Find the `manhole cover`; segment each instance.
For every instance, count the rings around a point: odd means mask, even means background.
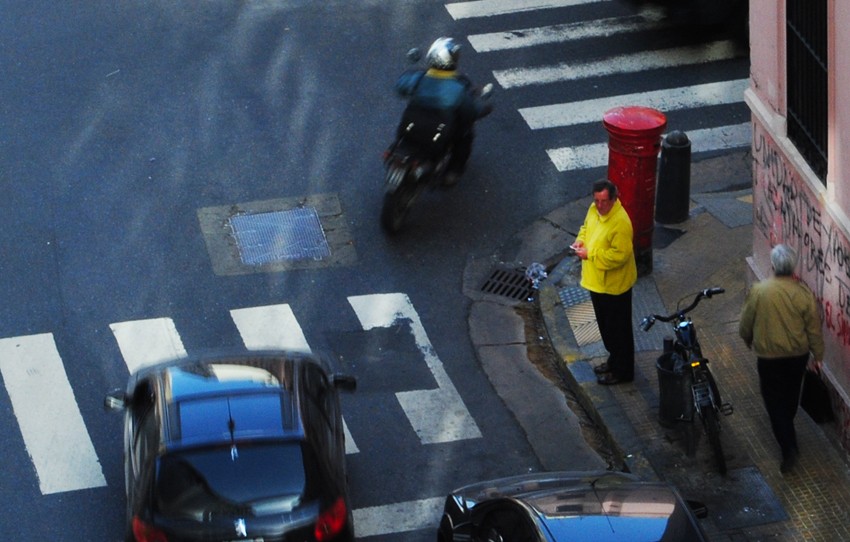
[[[480,290],[483,292],[501,296],[516,300],[527,300],[532,293],[530,281],[526,277],[524,268],[517,269],[495,269]]]
[[[787,520],[788,516],[780,502],[756,466],[750,466],[729,471],[722,482],[715,484],[706,484],[701,487],[703,494],[699,500],[704,501],[716,522],[725,531],[747,528]]]
[[[256,266],[284,260],[320,260],[329,256],[330,252],[316,209],[311,207],[302,207],[283,211],[238,215],[231,218],[229,222],[236,241],[242,263]]]

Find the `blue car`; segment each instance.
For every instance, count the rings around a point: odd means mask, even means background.
[[[617,472],[603,471],[587,473],[561,472],[529,474],[473,484],[457,489],[447,497],[438,533],[438,542],[564,542],[571,541],[612,542],[703,542],[708,541],[696,517],[706,515],[705,507],[700,503],[684,501],[676,489],[668,484],[642,481],[631,475]]]
[[[181,359],[144,368],[130,376],[126,389],[113,391],[104,399],[106,409],[124,412],[124,458],[127,505],[126,541],[143,542],[250,541],[276,542],[280,541],[353,542],[352,513],[347,492],[343,425],[336,389],[354,390],[356,383],[353,377],[333,374],[321,359],[304,353],[251,353],[199,359]]]

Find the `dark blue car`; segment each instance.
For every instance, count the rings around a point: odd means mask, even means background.
[[[562,542],[573,541],[610,542],[703,542],[708,541],[696,517],[705,513],[705,507],[699,503],[686,503],[673,487],[664,483],[644,482],[629,474],[604,471],[588,473],[560,472],[530,474],[478,483],[457,489],[447,497],[438,533],[438,542]]]
[[[125,391],[114,391],[105,398],[105,408],[125,411],[124,454],[127,512],[126,540],[140,542],[233,541],[353,541],[352,514],[347,493],[343,426],[336,388],[355,389],[354,378],[331,373],[320,357],[291,353],[244,353],[234,356],[177,360],[141,369],[131,376]]]

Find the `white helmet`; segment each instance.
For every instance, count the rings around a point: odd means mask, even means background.
[[[451,38],[447,37],[441,37],[434,41],[427,53],[426,60],[429,67],[444,70],[456,70],[461,46]]]

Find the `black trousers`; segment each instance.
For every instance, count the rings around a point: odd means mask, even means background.
[[[608,362],[609,368],[615,377],[622,380],[632,380],[634,376],[634,341],[632,323],[632,289],[621,294],[615,295],[590,292],[591,300],[604,346],[609,353]]]
[[[798,449],[794,424],[794,420],[798,407],[802,383],[809,355],[769,359],[758,357],[757,366],[760,382],[760,389],[775,437],[781,449],[784,458],[797,453]]]
[[[471,154],[474,138],[474,133],[471,126],[467,128],[462,126],[458,135],[454,137],[451,160],[446,170],[462,175],[465,171],[467,162]]]

